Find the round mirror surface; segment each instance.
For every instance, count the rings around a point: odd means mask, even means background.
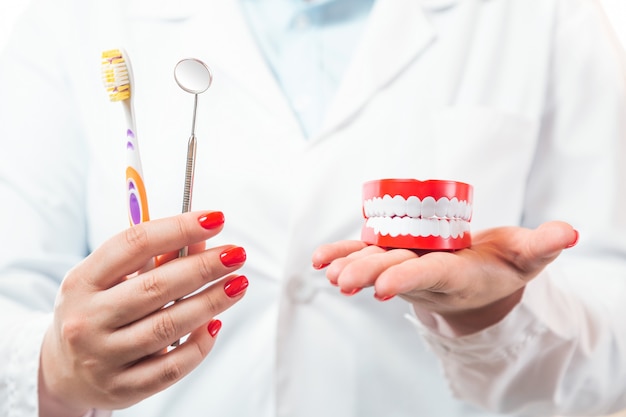
[[[210,87],[212,80],[212,75],[210,70],[206,64],[199,60],[191,58],[181,60],[176,66],[174,72],[175,79],[180,88],[192,94],[199,94],[205,91]]]

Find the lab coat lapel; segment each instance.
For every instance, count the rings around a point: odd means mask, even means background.
[[[206,37],[217,41],[211,43],[211,57],[217,70],[222,72],[236,82],[267,110],[281,117],[286,123],[290,120],[297,125],[297,122],[291,108],[264,57],[247,23],[239,1],[228,1],[220,0],[221,3],[213,2],[212,11],[203,14],[207,17],[207,21],[203,23],[206,28]]]
[[[327,113],[322,131],[322,135],[341,126],[365,104],[376,91],[383,87],[400,74],[407,65],[425,51],[435,38],[435,32],[425,13],[421,2],[414,0],[378,0],[372,10],[363,37],[345,74],[336,96]]]
[[[214,73],[214,84],[220,83],[220,77],[227,77],[241,87],[266,109],[280,116],[287,124],[289,119],[297,124],[292,111],[252,34],[242,12],[239,1],[233,0],[210,1],[206,0],[178,0],[173,3],[168,0],[156,0],[163,8],[153,6],[153,0],[129,0],[128,13],[131,18],[142,18],[160,20],[170,26],[180,24],[182,34],[178,38],[178,47],[181,55],[191,54],[205,60]]]

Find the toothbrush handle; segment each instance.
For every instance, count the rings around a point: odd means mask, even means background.
[[[129,221],[131,226],[148,221],[149,217],[147,195],[143,179],[143,175],[137,142],[133,130],[127,129],[127,140],[126,149],[127,157],[126,180],[126,188]]]

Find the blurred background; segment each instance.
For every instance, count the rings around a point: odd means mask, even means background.
[[[626,46],[626,0],[600,0],[600,3],[602,3],[612,24],[617,36],[620,40],[623,46]]]
[[[0,50],[4,47],[8,37],[15,24],[17,18],[28,4],[30,0],[0,0]]]

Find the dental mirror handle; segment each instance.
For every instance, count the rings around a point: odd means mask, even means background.
[[[192,196],[195,171],[195,165],[197,145],[196,135],[192,134],[188,142],[185,178],[183,198],[182,211],[184,213],[189,212],[191,209]],[[184,247],[179,252],[179,257],[185,257],[188,253],[188,247]]]

